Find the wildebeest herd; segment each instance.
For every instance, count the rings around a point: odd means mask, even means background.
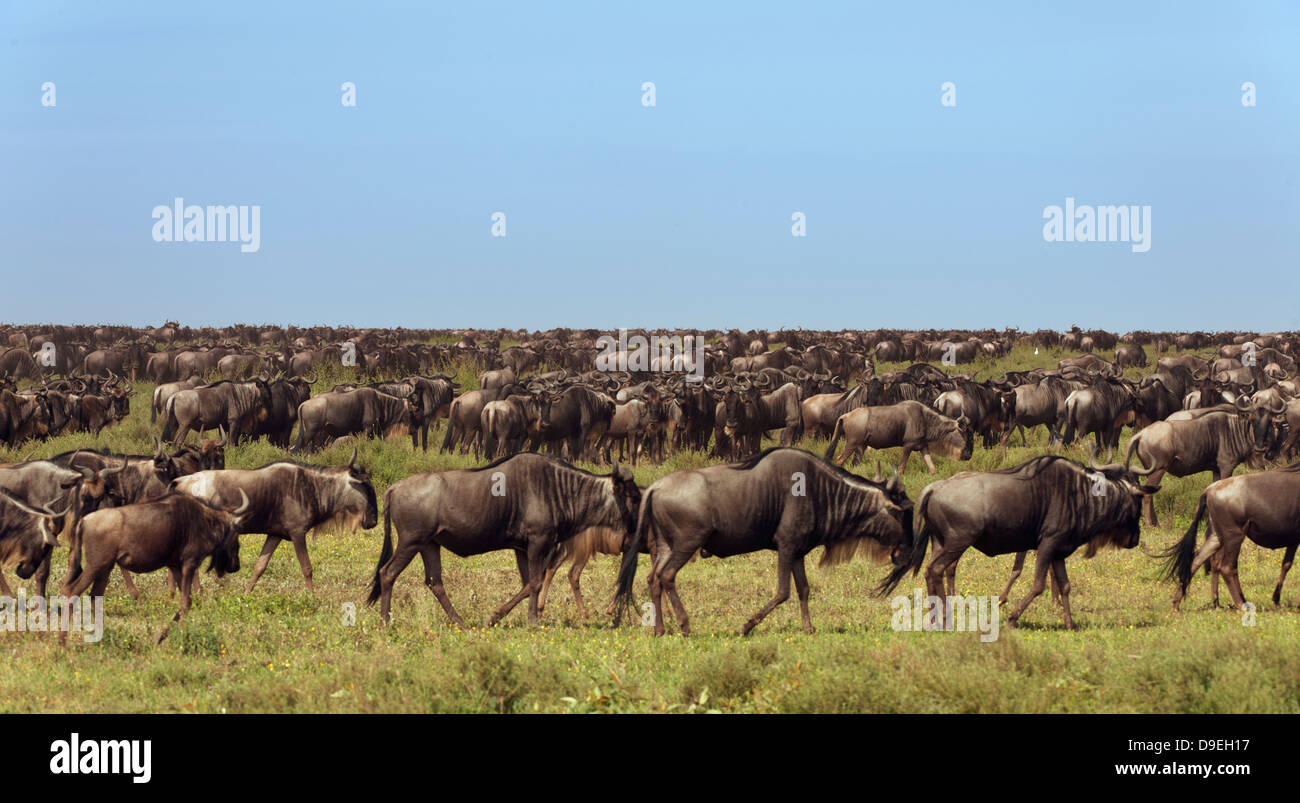
[[[439,451],[473,455],[478,467],[413,475],[392,484],[384,495],[382,546],[369,597],[389,620],[393,582],[418,554],[431,592],[453,623],[464,624],[443,584],[441,551],[463,556],[513,549],[521,590],[491,614],[491,625],[527,598],[530,622],[542,614],[550,581],[564,560],[575,561],[569,580],[584,616],[578,576],[593,553],[622,554],[611,612],[621,618],[632,597],[640,556],[646,554],[655,632],[662,634],[665,593],[684,635],[691,628],[675,579],[688,562],[771,549],[777,553],[777,595],[741,627],[747,634],[796,589],[805,630],[813,632],[805,557],[820,546],[824,565],[865,554],[891,566],[875,591],[883,595],[922,570],[931,596],[954,595],[957,563],[966,550],[1017,555],[1005,602],[1030,550],[1036,553],[1033,587],[1008,615],[1012,626],[1050,583],[1073,629],[1065,559],[1079,550],[1138,546],[1141,524],[1157,525],[1152,498],[1162,477],[1213,472],[1186,536],[1161,553],[1179,603],[1198,567],[1226,581],[1235,606],[1246,604],[1235,568],[1243,541],[1285,550],[1275,603],[1300,540],[1300,464],[1292,466],[1300,420],[1296,333],[1218,333],[951,331],[631,332],[616,341],[596,330],[496,331],[306,329],[244,326],[194,330],[171,321],[159,328],[0,326],[0,444],[21,451],[68,432],[98,435],[128,418],[136,384],[151,383],[152,453],[120,454],[83,447],[43,459],[0,464],[0,569],[12,567],[44,596],[58,539],[71,548],[63,595],[102,594],[116,565],[131,596],[139,596],[130,574],[166,568],[186,614],[203,560],[219,575],[239,570],[239,535],[267,537],[248,584],[251,592],[281,540],[292,542],[308,589],[315,590],[306,536],[313,529],[365,530],[379,525],[381,511],[371,477],[356,456],[342,467],[300,462],[338,439],[410,437],[412,450],[429,451],[429,430],[446,420]],[[1011,468],[951,475],[909,498],[900,479],[914,451],[934,475],[934,456],[959,462],[1028,438],[1039,425],[1046,429],[1045,453]],[[642,489],[628,467],[690,451],[722,462],[673,472]],[[257,468],[226,469],[226,449],[261,439],[293,455]],[[1064,355],[1054,368],[981,373],[1018,346]],[[891,477],[866,478],[845,469],[874,449],[902,449]],[[822,457],[791,447],[806,436],[830,439]],[[1091,434],[1086,464],[1059,452]],[[1121,463],[1111,461],[1126,426],[1134,430]],[[573,464],[613,467],[594,474]],[[1232,476],[1242,464],[1260,472]],[[0,594],[12,595],[1,573]]]

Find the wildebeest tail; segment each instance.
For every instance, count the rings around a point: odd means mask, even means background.
[[[914,531],[911,554],[906,563],[895,566],[875,591],[876,596],[883,596],[891,592],[908,573],[917,574],[923,565],[929,542],[932,536],[941,543],[941,538],[929,529],[926,511],[930,497],[928,486],[922,493],[913,510],[913,519]]]
[[[1062,437],[1062,445],[1069,446],[1073,441],[1076,429],[1075,420],[1075,413],[1077,406],[1077,400],[1073,399],[1067,399],[1065,410],[1065,425]]]
[[[829,462],[833,459],[835,450],[840,439],[843,433],[842,418],[837,418],[833,431],[832,436],[827,449],[824,455],[824,460]]]
[[[167,400],[165,407],[164,424],[161,436],[162,440],[167,441],[171,440],[174,436],[177,430],[177,424],[175,416],[174,405],[175,397],[174,395]]]
[[[379,598],[381,594],[381,588],[380,571],[392,556],[393,552],[391,533],[391,515],[390,494],[386,492],[385,497],[384,524],[384,538],[370,593],[367,599],[367,604],[374,604]]]
[[[440,449],[440,453],[444,453],[450,449],[453,443],[454,428],[459,405],[459,399],[452,401],[449,407],[449,412],[447,425],[445,435]]]
[[[635,535],[624,546],[623,555],[618,576],[614,604],[616,613],[614,622],[616,626],[621,624],[624,615],[632,600],[632,594],[641,548],[646,541],[652,522],[652,504],[653,490],[646,491],[639,513]],[[653,554],[651,558],[653,564]]]
[[[158,400],[160,393],[160,389],[156,387],[152,395],[151,404],[151,408],[150,423],[152,424],[156,423],[158,408]]]
[[[1127,448],[1123,465],[1126,470],[1129,468],[1130,463],[1135,451],[1141,440],[1142,432],[1137,432],[1131,438]],[[1147,468],[1144,461],[1139,458],[1139,461],[1145,470]]]
[[[1166,561],[1161,575],[1164,580],[1177,580],[1181,590],[1184,594],[1192,579],[1192,566],[1196,552],[1196,540],[1201,520],[1205,513],[1207,502],[1206,493],[1201,493],[1196,512],[1187,531],[1179,541],[1167,550],[1156,556]]]
[[[78,517],[73,527],[70,542],[68,573],[64,583],[65,588],[69,586],[76,581],[82,572],[82,533],[83,517]]]

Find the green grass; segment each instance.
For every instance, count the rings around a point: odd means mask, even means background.
[[[308,595],[291,548],[282,547],[254,593],[242,590],[263,538],[244,537],[241,572],[220,581],[207,574],[188,618],[157,648],[151,638],[176,609],[160,572],[137,579],[146,597],[132,602],[115,572],[105,605],[105,637],[98,645],[23,633],[0,633],[0,711],[5,712],[596,712],[1239,712],[1300,712],[1299,578],[1293,579],[1280,609],[1269,602],[1282,555],[1246,543],[1239,562],[1243,588],[1257,607],[1255,626],[1244,626],[1242,612],[1210,608],[1208,581],[1198,574],[1181,614],[1170,614],[1171,586],[1157,582],[1157,563],[1146,554],[1173,543],[1185,529],[1209,475],[1166,479],[1155,501],[1162,527],[1144,530],[1141,548],[1068,561],[1078,632],[1063,631],[1060,610],[1045,593],[1029,608],[1018,631],[1002,627],[997,642],[981,643],[976,633],[893,632],[889,600],[869,596],[885,569],[859,561],[826,570],[809,561],[815,636],[804,635],[794,598],[778,609],[745,640],[735,630],[775,593],[774,554],[695,560],[680,573],[679,590],[691,616],[693,636],[656,638],[637,619],[613,630],[599,613],[612,593],[617,560],[607,555],[593,560],[582,580],[592,620],[579,620],[562,569],[539,627],[528,628],[523,604],[492,630],[453,628],[423,583],[418,561],[399,578],[393,594],[394,624],[382,627],[376,610],[363,604],[380,549],[381,530],[309,537],[318,594]],[[502,552],[463,560],[444,553],[446,588],[467,622],[479,622],[518,589],[513,557]],[[46,456],[81,446],[149,452],[148,385],[140,384],[131,419],[92,440],[86,432],[0,452],[0,461]],[[412,453],[408,439],[359,442],[360,458],[371,470],[378,493],[410,473],[471,466],[466,456]],[[913,499],[934,478],[1016,464],[1047,449],[1041,429],[1028,448],[978,450],[969,464],[936,459],[938,473],[931,477],[915,455],[903,479]],[[989,558],[971,550],[958,569],[958,593],[999,594],[1010,571],[1012,556]],[[989,374],[1053,364],[1063,355],[1021,347],[1005,359],[951,369]],[[704,455],[687,453],[635,469],[643,486],[673,470],[709,464]],[[284,455],[264,442],[228,449],[228,467],[253,467]],[[337,445],[311,459],[324,464],[346,462],[351,446]],[[877,456],[887,468],[899,455],[888,449],[854,470],[870,474]],[[1011,598],[1017,602],[1030,586],[1032,557]],[[50,587],[57,592],[67,553],[60,547]],[[645,559],[635,587],[638,602],[644,601]],[[808,439],[799,445],[820,455],[826,441]],[[915,582],[908,577],[897,593],[910,594]]]

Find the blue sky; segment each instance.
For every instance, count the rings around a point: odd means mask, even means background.
[[[371,3],[359,4],[6,2],[0,10],[0,258],[5,278],[0,321],[155,324],[169,317],[196,325],[238,322],[427,327],[1036,327],[1299,330],[1297,223],[1300,218],[1300,6],[1290,4],[1110,3],[884,3]],[[179,196],[188,203],[261,205],[261,249],[247,255],[232,243],[157,243],[150,210]],[[1080,204],[1151,205],[1151,250],[1134,254],[1127,243],[1045,243],[1042,210],[1068,197]],[[790,235],[795,211],[806,214],[807,237]],[[356,84],[356,108],[340,103],[344,81]],[[956,107],[941,105],[941,84],[956,84]],[[506,213],[507,237],[490,235],[496,211]],[[1243,107],[1241,85],[1256,84],[1256,107]],[[655,82],[655,107],[643,107],[641,85]],[[56,106],[40,104],[46,81],[56,83]]]

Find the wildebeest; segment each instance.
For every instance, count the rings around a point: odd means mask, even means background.
[[[1135,434],[1129,442],[1124,461],[1125,467],[1129,467],[1135,452],[1144,468],[1135,474],[1149,477],[1148,484],[1158,486],[1166,472],[1178,478],[1211,470],[1215,482],[1231,475],[1237,466],[1247,461],[1253,468],[1263,468],[1265,456],[1273,441],[1273,426],[1269,412],[1243,403],[1234,411],[1214,412],[1184,420],[1159,421]],[[1153,527],[1158,525],[1151,497],[1142,500],[1146,524]]]
[[[930,451],[935,447],[941,456],[956,460],[969,460],[973,452],[973,432],[965,416],[954,421],[917,401],[907,400],[892,405],[858,408],[841,416],[837,421],[824,457],[831,462],[841,436],[845,441],[845,450],[836,464],[842,466],[853,456],[862,454],[866,447],[878,449],[902,446],[898,472],[903,473],[911,453],[920,450],[929,473],[936,473]]]
[[[481,416],[484,406],[489,402],[508,397],[513,394],[528,394],[527,390],[518,385],[510,385],[497,388],[468,391],[450,402],[447,427],[439,452],[445,452],[459,445],[462,454],[473,450],[475,457],[479,456],[483,440],[483,434],[481,428]]]
[[[92,596],[101,596],[106,588],[112,568],[116,565],[126,571],[141,573],[167,568],[181,595],[181,606],[171,621],[160,630],[155,642],[160,644],[173,624],[182,621],[190,606],[194,575],[204,559],[209,559],[209,569],[221,577],[240,568],[238,538],[249,504],[248,496],[241,490],[239,507],[229,512],[210,502],[182,493],[169,493],[155,500],[97,511],[80,519],[77,525],[80,550],[74,554],[73,565],[61,591],[64,597],[78,597],[89,589]],[[67,630],[60,631],[60,643],[65,642]]]
[[[771,385],[763,378],[753,381],[743,377],[725,392],[720,411],[724,413],[721,421],[715,421],[716,436],[719,443],[727,442],[730,446],[729,455],[733,460],[751,456],[759,451],[763,434],[770,430],[782,429],[780,442],[782,446],[791,446],[801,438],[803,433],[803,414],[796,384],[788,383],[769,393],[762,392]]]
[[[257,378],[249,382],[237,383],[224,380],[195,389],[178,391],[166,402],[165,420],[162,438],[180,446],[192,429],[201,436],[202,431],[224,426],[231,439],[237,442],[240,435],[252,429],[256,422],[267,415],[267,406],[270,400],[269,387],[263,379]]]
[[[574,385],[554,394],[547,418],[543,420],[541,429],[530,439],[530,448],[535,449],[542,443],[548,444],[553,454],[575,461],[591,457],[596,445],[607,431],[615,409],[615,403],[608,395],[583,386]]]
[[[1128,380],[1099,376],[1090,386],[1070,393],[1066,400],[1062,442],[1066,447],[1072,444],[1076,436],[1083,437],[1089,434],[1094,434],[1099,452],[1104,447],[1109,460],[1117,446],[1123,426],[1134,422],[1134,388]]]
[[[298,423],[299,429],[294,451],[321,448],[328,437],[337,437],[362,433],[371,438],[382,438],[395,427],[406,426],[408,435],[412,418],[419,415],[419,398],[414,396],[401,399],[368,387],[359,387],[354,390],[325,393],[303,402],[298,408]]]
[[[700,549],[720,558],[762,550],[777,551],[777,595],[740,629],[745,636],[789,596],[792,577],[799,597],[805,632],[814,632],[808,608],[810,592],[804,566],[805,556],[818,546],[826,547],[820,565],[845,563],[859,551],[893,563],[894,569],[877,590],[885,594],[906,574],[911,551],[912,507],[897,475],[886,484],[870,481],[833,466],[802,449],[772,448],[746,462],[673,472],[650,486],[645,493],[635,534],[626,547],[618,579],[616,603],[620,616],[629,603],[642,544],[650,546],[650,589],[656,635],[664,634],[662,594],[666,592],[676,611],[680,632],[689,635],[689,618],[676,590],[676,574]]]
[[[1039,456],[1013,468],[987,472],[963,472],[925,487],[916,503],[919,528],[910,565],[918,571],[930,541],[934,541],[934,554],[925,571],[928,595],[940,598],[940,614],[943,610],[943,577],[970,546],[990,556],[1036,550],[1034,586],[1007,618],[1013,628],[1027,607],[1045,589],[1049,567],[1060,594],[1066,628],[1077,629],[1071,614],[1065,559],[1083,545],[1088,558],[1105,545],[1131,549],[1139,543],[1141,499],[1158,489],[1140,485],[1134,475],[1117,464],[1087,467],[1058,456]]]
[[[1197,509],[1189,528],[1181,539],[1161,556],[1166,559],[1165,577],[1177,581],[1178,585],[1173,602],[1174,611],[1178,609],[1196,570],[1212,558],[1217,559],[1217,573],[1224,577],[1235,606],[1242,609],[1246,603],[1237,572],[1239,551],[1246,538],[1267,549],[1285,548],[1281,572],[1272,597],[1274,604],[1280,604],[1283,584],[1300,541],[1300,463],[1282,469],[1221,479],[1209,485],[1199,498]],[[1207,538],[1199,551],[1195,548],[1201,519],[1208,514]]]
[[[277,461],[253,470],[203,471],[174,480],[172,487],[218,505],[228,505],[243,491],[252,502],[242,526],[245,533],[264,533],[267,537],[247,587],[251,591],[266,568],[273,553],[281,541],[288,538],[294,546],[308,590],[314,594],[313,571],[306,544],[306,533],[313,529],[355,530],[376,527],[378,517],[376,496],[368,472],[356,463],[357,452],[354,448],[349,465],[339,467],[306,465],[290,461]]]
[[[484,453],[489,461],[521,451],[528,437],[539,432],[543,422],[549,417],[550,395],[543,393],[536,396],[513,394],[506,398],[485,403],[480,416],[480,427],[484,440]]]
[[[414,475],[392,485],[385,496],[384,540],[368,602],[380,601],[383,621],[389,621],[393,582],[417,553],[423,558],[426,582],[450,619],[458,626],[466,626],[442,586],[441,551],[444,547],[461,558],[503,549],[514,549],[522,589],[490,616],[486,624],[493,625],[525,598],[529,597],[528,622],[536,622],[539,612],[539,597],[546,569],[558,545],[591,528],[602,527],[625,533],[634,529],[642,495],[629,470],[617,464],[609,476],[597,476],[546,456],[524,452],[478,468]],[[391,532],[397,530],[397,545],[394,549]]]
[[[63,520],[73,507],[70,500],[63,511],[56,511],[48,505],[34,507],[7,488],[0,488],[0,596],[11,597],[12,593],[3,576],[3,570],[14,564],[19,579],[32,578],[42,566],[48,571],[51,551],[57,543],[57,534],[64,526]],[[44,595],[43,586],[38,593]]]

